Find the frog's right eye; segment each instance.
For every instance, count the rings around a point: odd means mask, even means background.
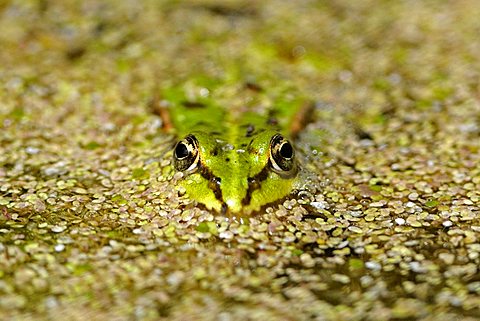
[[[174,158],[173,160],[175,169],[179,171],[192,171],[196,169],[199,163],[198,142],[196,138],[192,135],[189,135],[177,143],[174,149]]]

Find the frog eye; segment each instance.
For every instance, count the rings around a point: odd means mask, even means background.
[[[189,135],[177,143],[174,149],[174,166],[176,170],[181,171],[192,171],[197,167],[199,160],[198,145],[198,141],[193,135]]]
[[[270,144],[270,162],[273,169],[277,172],[288,172],[292,171],[295,167],[295,152],[293,147],[291,143],[285,138],[281,134],[277,134],[272,137]]]

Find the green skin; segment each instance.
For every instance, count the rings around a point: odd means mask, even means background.
[[[179,184],[184,187],[189,197],[218,212],[235,214],[256,212],[263,206],[281,199],[290,194],[297,178],[298,167],[296,161],[293,169],[286,172],[276,170],[272,167],[271,152],[271,145],[272,137],[281,132],[280,127],[288,125],[296,111],[290,106],[285,106],[286,110],[274,110],[275,126],[268,122],[265,116],[260,116],[250,111],[235,115],[231,114],[226,109],[214,105],[210,102],[193,106],[187,106],[181,102],[178,95],[171,95],[168,100],[172,105],[169,109],[170,118],[179,136],[193,135],[197,139],[199,160],[198,165],[195,169],[184,171],[184,178]],[[268,114],[273,114],[271,109]]]

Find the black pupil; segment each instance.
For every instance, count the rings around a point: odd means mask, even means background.
[[[288,159],[293,157],[293,148],[291,144],[287,142],[281,145],[279,152],[282,157]]]
[[[181,159],[187,157],[189,154],[189,152],[187,147],[185,143],[181,142],[179,143],[178,143],[175,149],[175,154],[178,159]]]

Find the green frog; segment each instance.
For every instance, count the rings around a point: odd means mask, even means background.
[[[169,105],[166,114],[166,123],[173,128],[180,139],[173,148],[173,164],[175,169],[183,173],[183,179],[179,182],[185,189],[188,196],[212,210],[225,214],[250,213],[258,210],[263,206],[282,199],[291,193],[298,179],[300,166],[294,147],[287,133],[294,134],[302,121],[298,120],[306,115],[301,103],[284,103],[260,109],[256,106],[245,106],[238,108],[231,108],[217,104],[213,99],[198,97],[188,100],[184,91],[170,89],[163,94]]]

